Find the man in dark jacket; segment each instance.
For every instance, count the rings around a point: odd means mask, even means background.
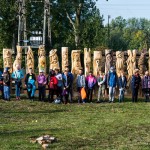
[[[108,74],[107,80],[107,84],[109,88],[109,103],[114,102],[115,93],[115,89],[117,85],[117,80],[118,80],[116,72],[114,67],[112,67],[111,66],[110,71]]]
[[[31,100],[35,99],[34,98],[34,94],[36,89],[35,83],[36,79],[35,73],[34,75],[32,68],[29,68],[29,73],[26,75],[25,80],[25,87],[27,87],[28,98]]]
[[[65,104],[67,104],[69,96],[70,89],[72,84],[72,80],[69,74],[68,70],[65,70],[63,77],[63,85],[64,89],[63,90],[63,95],[65,100],[64,101]]]
[[[6,68],[4,69],[3,78],[3,83],[4,97],[5,100],[10,100],[10,81],[11,77],[10,79],[10,74],[8,70],[10,68]]]
[[[123,71],[122,70],[120,77],[118,79],[119,93],[119,102],[123,102],[124,98],[124,94],[127,83],[127,80],[126,76],[125,76]]]
[[[141,78],[139,74],[139,70],[137,69],[136,68],[132,77],[131,81],[132,95],[132,102],[137,102],[138,96],[138,92],[141,81]]]

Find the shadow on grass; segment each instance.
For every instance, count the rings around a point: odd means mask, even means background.
[[[35,114],[41,114],[39,113],[43,114],[56,113],[64,112],[68,110],[63,109],[59,110],[59,109],[56,110],[46,110],[40,111],[42,110],[36,111],[19,111],[21,110],[15,111],[2,111],[1,109],[1,113],[15,113],[13,114],[27,113],[28,115],[28,113],[32,114],[30,113]]]
[[[28,135],[26,136],[30,138],[31,137],[36,137],[41,136],[47,134],[51,134],[53,132],[58,132],[58,131],[63,129],[53,128],[51,129],[37,129],[23,130],[8,131],[0,131],[1,138],[3,135],[5,139],[6,138],[8,137],[6,136],[21,136]]]

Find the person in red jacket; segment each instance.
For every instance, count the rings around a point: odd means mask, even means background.
[[[57,90],[57,86],[58,82],[57,77],[56,79],[54,70],[51,70],[48,77],[47,78],[48,82],[47,80],[49,91],[48,100],[49,102],[53,102],[53,97],[55,93],[56,95]]]

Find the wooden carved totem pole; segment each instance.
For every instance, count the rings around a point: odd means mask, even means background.
[[[81,67],[81,63],[80,54],[81,50],[72,50],[71,56],[72,66],[71,72],[75,75],[77,75],[79,70]]]
[[[105,62],[105,73],[108,73],[110,69],[111,66],[112,68],[113,64],[113,54],[112,50],[108,49],[106,49],[105,52],[106,61]]]
[[[124,68],[124,52],[122,51],[116,51],[116,70],[118,77],[120,74],[121,69],[123,72]]]
[[[42,69],[43,71],[44,72],[46,73],[46,57],[45,46],[44,45],[40,45],[38,50],[38,54],[39,58],[38,63],[39,73]]]
[[[60,69],[59,64],[58,56],[57,55],[57,49],[52,49],[49,53],[50,67],[50,69],[54,69],[53,70],[57,68],[58,69]]]
[[[68,47],[62,47],[61,54],[62,52],[62,71],[64,71],[66,67],[70,66],[69,65],[68,58]]]
[[[17,53],[16,58],[13,64],[13,71],[16,71],[16,67],[19,65],[21,69],[22,57],[22,47],[21,46],[17,46]]]
[[[86,77],[89,73],[91,66],[91,50],[86,48],[84,48],[84,65],[85,71],[85,75]]]
[[[34,73],[34,57],[33,52],[30,46],[28,47],[27,56],[27,61],[26,68],[26,72],[28,72],[29,68],[33,68],[32,69]]]
[[[6,67],[11,68],[9,70],[11,74],[12,72],[12,50],[10,49],[3,49],[3,67],[6,68]]]
[[[101,70],[102,72],[102,51],[94,51],[93,60],[93,73],[96,77],[98,75]]]
[[[146,54],[144,50],[141,52],[140,58],[138,60],[138,65],[140,76],[143,76],[146,70],[146,65],[145,67],[146,60],[145,62],[146,58],[146,55],[144,54]]]

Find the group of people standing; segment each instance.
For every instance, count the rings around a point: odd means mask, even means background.
[[[20,100],[20,92],[22,85],[22,79],[24,79],[25,86],[27,90],[29,100],[34,100],[35,91],[37,90],[36,83],[37,82],[39,93],[39,101],[46,101],[46,88],[48,88],[49,93],[47,98],[49,102],[54,102],[54,96],[55,94],[61,103],[67,104],[68,102],[72,103],[72,97],[74,88],[75,89],[74,85],[74,75],[70,72],[68,66],[61,74],[60,69],[56,68],[50,71],[47,77],[44,73],[44,70],[40,70],[37,78],[30,67],[28,72],[25,76],[21,70],[20,66],[18,65],[16,70],[10,76],[9,68],[4,68],[4,72],[0,74],[0,90],[2,91],[2,95],[5,100],[10,100],[10,88],[11,80],[13,80],[15,85],[15,90],[16,100]],[[78,93],[78,103],[92,102],[93,98],[93,93],[98,85],[97,103],[105,101],[105,98],[108,93],[109,97],[109,103],[114,102],[115,95],[117,87],[119,90],[119,102],[124,102],[124,94],[127,87],[127,79],[123,71],[120,71],[120,75],[118,77],[114,67],[111,67],[109,72],[106,74],[100,71],[97,77],[92,74],[91,70],[87,76],[83,75],[83,70],[79,69],[78,74],[76,78],[76,85]],[[150,78],[148,70],[141,80],[138,69],[136,68],[131,80],[132,98],[132,102],[137,102],[138,96],[138,91],[141,85],[145,98],[145,101],[148,102],[150,93]],[[69,98],[70,95],[70,100]]]

